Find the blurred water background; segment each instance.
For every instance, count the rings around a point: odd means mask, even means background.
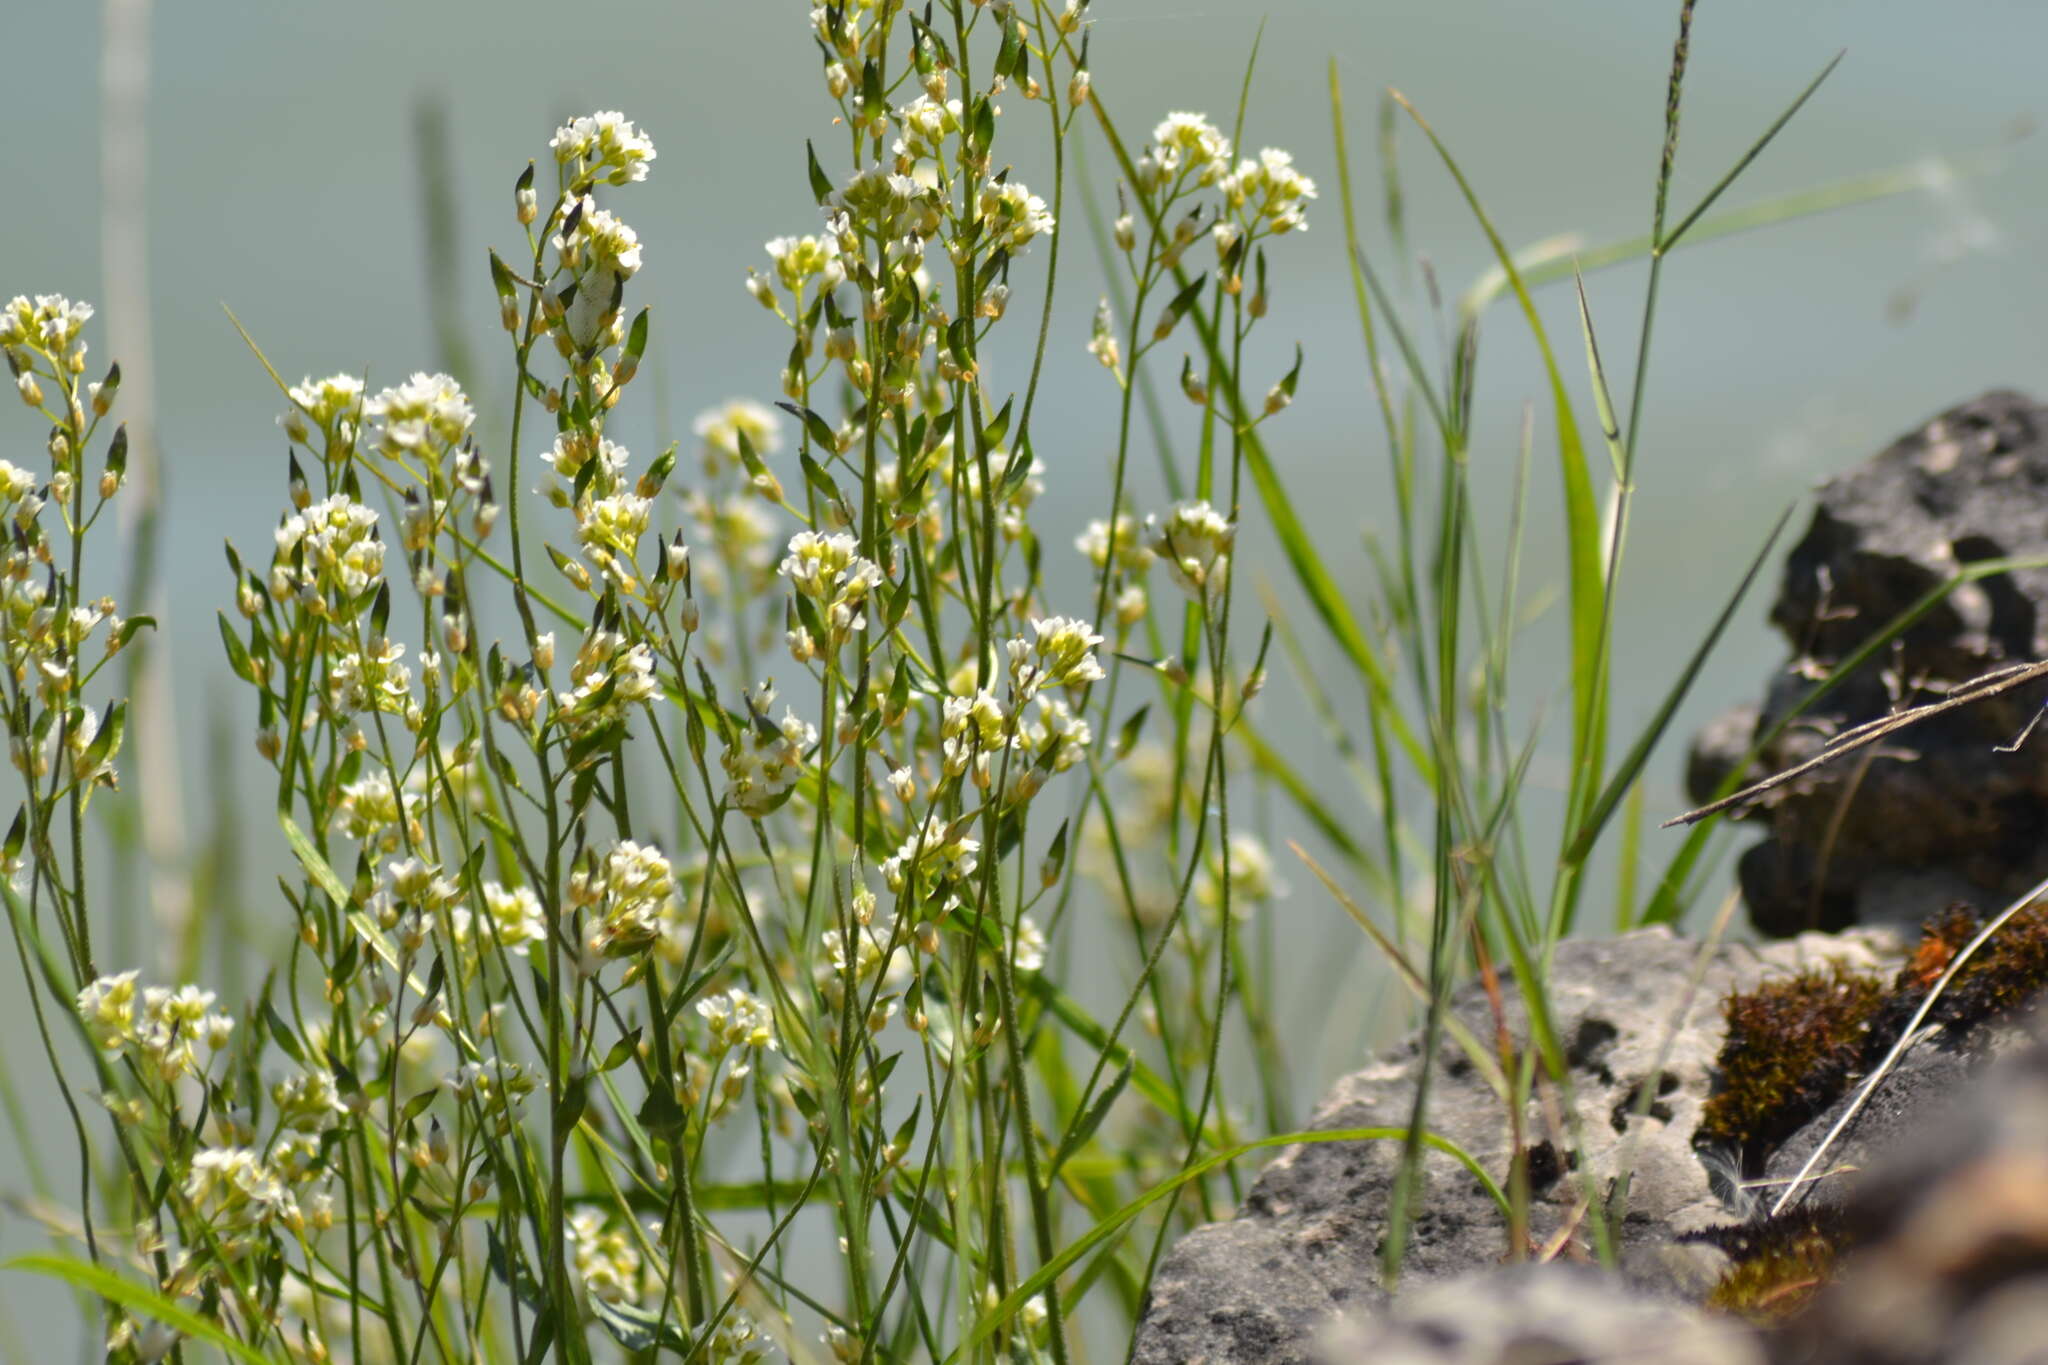
[[[618,107],[652,134],[662,156],[623,211],[648,245],[634,297],[655,307],[654,385],[636,386],[626,443],[650,453],[701,407],[734,394],[773,399],[785,336],[740,287],[765,238],[814,228],[801,148],[830,118],[800,3],[358,2],[348,5],[192,3],[157,7],[147,39],[146,172],[117,168],[114,185],[142,189],[156,421],[166,494],[161,561],[182,812],[195,839],[242,802],[242,893],[260,906],[284,855],[260,796],[242,697],[224,682],[213,612],[230,601],[223,538],[261,552],[284,500],[278,393],[227,322],[231,306],[286,378],[367,369],[374,387],[440,362],[425,241],[418,129],[423,106],[445,120],[457,283],[486,431],[500,441],[510,365],[491,307],[483,248],[513,244],[511,181],[565,114]],[[1684,251],[1667,270],[1618,640],[1617,735],[1642,722],[1776,515],[1815,482],[1947,405],[1992,385],[2048,388],[2048,183],[2040,146],[2012,131],[2039,110],[2048,9],[2018,0],[1961,0],[1945,5],[1713,0],[1697,22],[1676,200],[1689,205],[1839,48],[1847,61],[1726,201],[1731,205],[1888,167],[1919,165],[1926,190]],[[1098,1],[1092,9],[1095,89],[1132,131],[1172,109],[1208,110],[1227,126],[1252,38],[1266,20],[1245,142],[1287,147],[1324,188],[1308,233],[1276,244],[1274,313],[1259,360],[1277,378],[1296,338],[1309,356],[1297,403],[1266,435],[1312,534],[1341,557],[1360,599],[1386,474],[1344,263],[1325,76],[1333,57],[1347,89],[1363,195],[1373,191],[1371,115],[1380,88],[1399,86],[1447,139],[1511,244],[1574,230],[1596,245],[1647,229],[1675,5],[1632,0]],[[0,294],[60,292],[96,301],[111,324],[102,262],[101,7],[17,3],[0,23],[11,114],[0,148]],[[1100,276],[1074,195],[1036,447],[1051,469],[1038,523],[1057,557],[1106,499],[1115,394],[1083,348]],[[1294,892],[1279,908],[1282,953],[1316,981],[1282,1014],[1301,1105],[1357,1058],[1386,1018],[1369,948],[1299,868],[1282,868]],[[1521,322],[1497,307],[1483,333],[1476,466],[1500,471],[1489,516],[1501,515],[1523,403],[1543,396]],[[1679,809],[1680,741],[1717,709],[1755,690],[1781,649],[1762,624],[1765,586],[1708,668],[1648,778],[1653,817]],[[1453,295],[1489,264],[1488,250],[1424,142],[1403,136],[1411,233]],[[60,1187],[76,1177],[14,966],[0,1004],[7,1067]],[[0,1275],[0,1358],[91,1357],[49,1285]],[[1640,264],[1588,281],[1609,365],[1624,368],[1641,305]],[[1560,580],[1554,474],[1539,443],[1528,571],[1531,593]],[[1520,647],[1530,712],[1563,698],[1562,620],[1539,619]],[[1282,704],[1265,722],[1335,793],[1349,790],[1326,746]],[[1584,417],[1591,419],[1568,285],[1541,296]],[[43,454],[19,411],[0,421],[0,454],[32,466]],[[1284,576],[1252,510],[1240,573]],[[47,1244],[12,1207],[0,1213],[0,1255]],[[138,892],[114,934],[146,962],[150,929]],[[1034,189],[1052,174],[1027,158],[1042,117],[1007,152]],[[23,1188],[22,1154],[0,1149],[0,1190]],[[1533,782],[1554,788],[1560,740],[1542,751]],[[1157,501],[1149,453],[1138,460],[1141,506]],[[1675,845],[1651,839],[1650,869]]]

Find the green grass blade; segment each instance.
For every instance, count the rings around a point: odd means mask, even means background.
[[[1587,856],[1614,808],[1634,782],[1759,573],[1792,515],[1790,506],[1781,515],[1708,632],[1621,763],[1596,801],[1568,847],[1565,861],[1576,864]]]
[[[207,1342],[245,1365],[274,1365],[280,1358],[267,1355],[224,1332],[216,1323],[187,1309],[149,1287],[123,1277],[104,1266],[50,1254],[30,1254],[6,1262],[6,1269],[50,1276],[87,1291],[132,1312],[152,1318],[194,1340]]]
[[[1595,692],[1598,671],[1601,602],[1600,521],[1576,417],[1548,336],[1517,265],[1458,163],[1431,126],[1405,97],[1394,91],[1394,97],[1431,142],[1487,238],[1517,298],[1544,365],[1552,401],[1566,529],[1573,708],[1573,758],[1568,809],[1578,809],[1582,791],[1597,778],[1603,762],[1605,706]]]
[[[1667,251],[1685,236],[1726,190],[1763,151],[1820,87],[1846,56],[1846,49],[1831,60],[1708,192],[1697,206],[1668,233],[1658,248],[1660,252]]]

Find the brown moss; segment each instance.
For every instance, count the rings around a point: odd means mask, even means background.
[[[1746,1173],[1758,1173],[1767,1154],[1840,1094],[1863,1054],[1867,1028],[1885,999],[1885,985],[1878,978],[1838,968],[1830,971],[1811,970],[1729,996],[1722,1008],[1729,1032],[1719,1058],[1719,1089],[1707,1100],[1696,1141],[1735,1150]]]
[[[2036,903],[2019,911],[1962,967],[1932,1011],[1931,1017],[1958,1030],[1984,1021],[2009,1019],[2028,1005],[2048,982],[2048,904]],[[1973,911],[1967,921],[1967,932],[1956,926],[1965,944],[1982,926]]]
[[[1757,1224],[1718,1230],[1704,1238],[1731,1255],[1732,1264],[1707,1299],[1709,1306],[1740,1315],[1763,1326],[1783,1322],[1805,1307],[1832,1277],[1837,1261],[1847,1245],[1840,1219],[1825,1210],[1797,1211]]]

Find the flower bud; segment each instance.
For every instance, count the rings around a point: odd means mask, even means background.
[[[843,62],[835,61],[827,65],[824,72],[828,92],[834,100],[843,99],[850,89],[850,74]]]
[[[1079,106],[1086,103],[1090,95],[1092,83],[1090,75],[1086,67],[1075,71],[1069,82],[1067,96],[1070,105]]]
[[[545,632],[536,636],[534,645],[533,660],[536,667],[544,672],[552,668],[555,661],[556,640],[553,632]]]
[[[89,387],[93,413],[97,416],[105,416],[111,408],[117,394],[121,380],[120,365],[116,363],[111,365],[105,379]]]
[[[17,380],[17,389],[24,403],[31,408],[39,408],[43,401],[43,393],[33,372],[23,370]]]

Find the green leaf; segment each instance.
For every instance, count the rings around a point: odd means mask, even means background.
[[[1066,1161],[1090,1140],[1128,1084],[1134,1072],[1133,1062],[1127,1060],[1114,1078],[1077,1119],[1064,1138],[1048,1167],[1045,1180],[1049,1186]]]
[[[29,1254],[6,1262],[6,1269],[45,1275],[64,1281],[137,1314],[147,1316],[193,1339],[207,1342],[247,1365],[275,1365],[272,1359],[223,1331],[215,1322],[188,1309],[148,1287],[125,1278],[102,1265],[49,1254]]]
[[[217,612],[220,633],[229,658],[232,671],[240,678],[253,684],[261,685],[262,678],[251,662],[248,652],[224,612]]]
[[[831,180],[827,177],[819,163],[811,142],[807,138],[806,143],[807,169],[809,182],[816,203],[822,206],[832,197],[834,190]]]

